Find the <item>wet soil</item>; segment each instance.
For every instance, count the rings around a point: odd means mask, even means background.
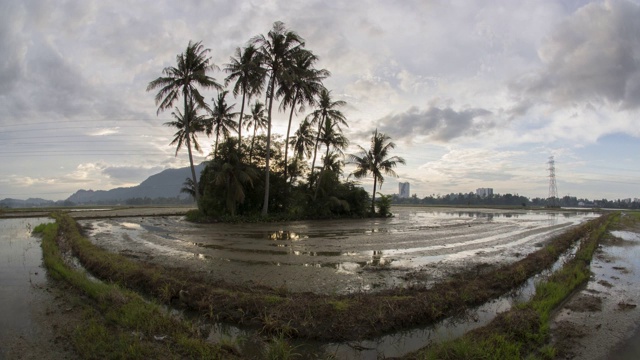
[[[339,220],[257,224],[192,224],[179,217],[166,216],[115,218],[79,221],[93,242],[106,250],[160,265],[187,269],[202,274],[213,280],[220,280],[249,286],[260,285],[296,292],[312,292],[322,294],[337,294],[366,292],[417,285],[428,286],[455,272],[477,267],[479,276],[482,268],[516,261],[541,247],[548,239],[572,226],[597,216],[593,213],[497,210],[482,209],[404,208],[394,208],[395,218],[385,219]]]
[[[640,226],[635,228],[612,232],[613,237],[603,242],[598,250],[591,264],[592,276],[587,285],[567,302],[557,313],[552,322],[552,333],[559,350],[558,359],[640,359],[640,349],[637,345],[640,335],[640,311],[637,307],[640,301]]]

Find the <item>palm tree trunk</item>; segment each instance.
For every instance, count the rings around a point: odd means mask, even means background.
[[[216,137],[214,147],[214,160],[217,159],[218,139],[219,141],[219,131],[216,131]]]
[[[187,91],[185,90],[183,91],[184,103],[184,116],[187,120],[185,124],[185,131],[187,146],[188,153],[190,164],[191,172],[194,186],[195,196],[196,203],[199,204],[200,194],[194,166],[193,161],[190,138],[191,134],[190,133],[190,115],[187,115],[188,108],[187,105]]]
[[[187,136],[187,145],[188,153],[190,164],[191,171],[194,187],[196,203],[198,203],[200,197],[199,193],[199,189],[195,171],[192,154],[190,142],[190,140]]]
[[[245,101],[246,92],[244,91],[243,90],[242,102],[239,120],[238,121],[238,141],[239,139],[238,146],[238,155],[241,160],[242,157],[241,151],[242,137],[242,122],[244,113]]]
[[[371,210],[371,216],[374,216],[375,214],[375,198],[377,182],[377,178],[374,174],[374,181],[372,197]]]
[[[254,126],[253,134],[252,139],[250,151],[250,154],[249,163],[252,163],[252,158],[254,147],[256,131],[257,131],[257,123],[255,123]]]
[[[288,143],[289,139],[293,113],[294,113],[295,107],[297,100],[297,93],[294,97],[290,114],[285,142],[285,150],[284,165],[285,163],[284,170],[284,174],[285,184],[287,180],[288,170],[288,153],[289,145]]]
[[[317,151],[319,143],[320,136],[320,132],[322,128],[322,126],[324,122],[324,114],[323,117],[319,125],[314,148],[314,153],[311,170],[310,177],[310,187],[312,184],[313,176],[316,159]]]
[[[265,217],[268,213],[269,198],[270,186],[269,180],[270,174],[270,151],[271,135],[272,113],[272,109],[274,93],[275,79],[276,69],[274,69],[271,79],[270,84],[268,91],[270,91],[269,96],[268,120],[267,127],[267,136],[266,153],[265,160],[266,164],[265,169],[265,188],[264,193],[263,208],[261,214]]]
[[[319,175],[317,183],[316,188],[314,195],[314,201],[316,200],[319,188],[321,184],[322,177],[325,170],[327,158],[329,154],[329,144],[326,144],[327,146],[325,157],[325,164],[323,164],[323,166]]]

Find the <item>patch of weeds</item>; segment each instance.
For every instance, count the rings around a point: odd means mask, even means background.
[[[284,300],[282,297],[274,295],[267,295],[264,297],[264,301],[269,304],[277,304],[283,302]]]
[[[46,223],[42,223],[33,228],[32,233],[35,234],[42,234],[46,228],[48,224]]]
[[[272,338],[265,346],[263,352],[264,359],[269,360],[283,360],[299,358],[301,355],[295,352],[296,347],[288,343],[289,342],[282,335]]]
[[[339,312],[343,312],[349,309],[350,305],[348,301],[344,300],[331,300],[327,302],[332,305],[333,309]]]

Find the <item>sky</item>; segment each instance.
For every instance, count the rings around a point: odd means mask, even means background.
[[[461,1],[307,0],[201,1],[0,0],[0,197],[65,199],[79,189],[103,190],[134,185],[165,169],[188,166],[186,150],[176,154],[171,142],[174,130],[162,124],[172,119],[170,110],[156,115],[155,93],[145,91],[149,82],[160,76],[163,68],[175,65],[176,55],[184,51],[189,41],[202,41],[215,64],[224,68],[237,47],[244,47],[253,36],[267,33],[278,20],[305,39],[306,47],[320,57],[317,65],[333,74],[324,82],[334,99],[348,102],[342,110],[350,126],[344,131],[353,144],[345,153],[356,153],[356,145],[367,147],[373,130],[388,134],[397,145],[393,154],[405,158],[406,166],[397,167],[398,179],[386,176],[381,193],[398,193],[397,181],[408,181],[417,197],[471,192],[482,187],[494,188],[494,193],[546,198],[549,194],[549,157],[554,156],[558,195],[592,199],[640,198],[640,2],[627,0],[593,1],[523,0]],[[287,114],[274,112],[274,132],[284,134]],[[200,141],[205,151],[194,159],[201,163],[211,151],[212,140],[201,134]],[[216,70],[211,75],[222,83],[227,74]],[[361,183],[369,192],[373,181],[364,178]],[[216,91],[204,91],[209,104]],[[239,111],[240,99],[227,99]]]

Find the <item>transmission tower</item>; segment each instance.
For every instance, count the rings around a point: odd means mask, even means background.
[[[549,169],[548,167],[549,173],[549,191],[547,205],[549,207],[560,207],[557,190],[557,187],[555,173],[555,163],[554,156],[550,156],[548,161]]]

